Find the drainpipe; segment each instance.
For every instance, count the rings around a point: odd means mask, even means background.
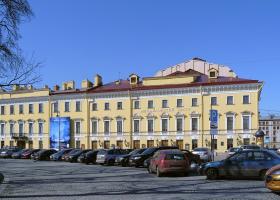
[[[202,86],[200,86],[201,98],[201,122],[202,120],[201,124],[202,130],[202,135],[201,133],[202,137],[201,135],[202,139],[202,147],[204,147],[204,97],[202,91]]]
[[[130,90],[128,90],[129,101],[130,107],[129,106],[130,111],[129,122],[130,120],[129,131],[130,149],[134,148],[133,147],[133,143],[132,145],[133,142],[132,131],[132,118],[133,114],[132,99]]]

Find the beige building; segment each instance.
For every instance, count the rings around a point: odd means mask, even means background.
[[[11,137],[10,124],[14,123],[14,136],[20,133],[19,122],[23,121],[26,138],[19,137],[27,143],[36,148],[43,144],[44,149],[49,147],[49,117],[71,117],[71,139],[70,146],[80,148],[109,148],[113,147],[128,148],[135,148],[168,145],[176,145],[183,149],[192,149],[196,147],[210,147],[210,109],[218,110],[218,131],[214,138],[213,143],[216,150],[222,152],[233,146],[244,144],[255,143],[254,133],[258,130],[259,104],[262,82],[255,80],[242,79],[231,73],[220,75],[221,68],[212,67],[203,73],[193,69],[181,70],[174,70],[166,75],[141,78],[132,73],[127,80],[119,80],[106,84],[102,84],[102,78],[97,75],[93,83],[87,80],[83,81],[81,89],[76,89],[74,81],[63,83],[61,89],[56,85],[52,91],[48,89],[38,90],[31,89],[21,90],[15,90],[11,92],[0,92],[0,105],[6,112],[1,113],[0,130],[2,145],[19,145],[19,138]],[[29,122],[33,122],[33,137],[29,137]],[[13,103],[15,107],[15,116],[7,111]],[[24,115],[20,115],[18,110],[20,104],[24,104]],[[39,124],[43,123],[44,137],[40,137]],[[39,113],[39,103],[44,103],[44,113]],[[34,107],[33,113],[29,113],[28,109],[31,103]]]

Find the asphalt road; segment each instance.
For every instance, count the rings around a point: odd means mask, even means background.
[[[272,193],[264,187],[264,182],[255,180],[226,180],[208,181],[202,176],[178,177],[163,177],[159,178],[154,175],[148,174],[145,169],[100,166],[96,165],[85,165],[77,163],[51,162],[40,161],[36,162],[29,160],[14,160],[8,159],[6,160],[0,160],[1,172],[5,175],[5,179],[4,183],[0,185],[0,199],[28,199],[32,200],[36,199],[57,200],[65,199],[69,200],[76,199],[92,199],[96,200],[129,199],[137,200],[160,199],[228,199],[256,199],[263,200],[280,199],[280,196]]]

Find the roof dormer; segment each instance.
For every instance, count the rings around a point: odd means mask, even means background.
[[[135,74],[131,74],[129,77],[131,86],[132,85],[135,85],[139,83],[139,76]]]
[[[210,79],[214,79],[218,78],[219,72],[218,70],[214,68],[210,68],[208,71],[208,75]]]

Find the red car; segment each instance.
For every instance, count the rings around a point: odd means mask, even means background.
[[[32,154],[36,153],[40,151],[40,149],[32,149],[34,150],[29,150],[23,153],[22,152],[21,158],[24,159],[30,159]]]
[[[184,174],[184,175],[188,173],[190,167],[190,163],[187,157],[182,151],[178,150],[161,150],[157,152],[156,152],[152,158],[150,162],[149,169],[149,173],[156,173],[159,178],[162,174],[169,173]]]

